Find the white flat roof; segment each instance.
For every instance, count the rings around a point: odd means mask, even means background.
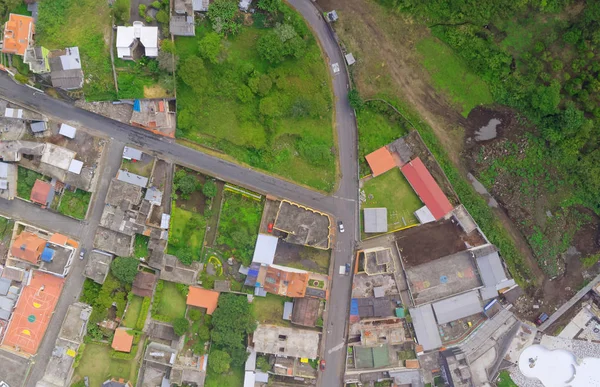
[[[60,127],[59,134],[72,139],[75,137],[76,132],[76,128],[73,127],[69,125],[62,123]]]
[[[73,159],[70,164],[68,171],[76,174],[80,174],[83,166],[83,162],[78,160]]]
[[[431,212],[428,208],[427,206],[423,206],[423,207],[419,209],[414,213],[417,218],[421,224],[424,224],[435,221],[435,219]]]
[[[273,264],[275,252],[277,247],[278,239],[277,237],[270,235],[263,234],[259,234],[257,239],[253,256],[252,262],[255,262],[267,265]]]

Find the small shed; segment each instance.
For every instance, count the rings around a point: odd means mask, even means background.
[[[274,260],[275,253],[277,246],[278,242],[278,238],[274,236],[265,234],[259,234],[256,242],[252,262],[256,262],[262,264],[268,265],[273,264]]]
[[[83,162],[78,160],[73,159],[70,164],[68,171],[72,173],[79,174],[81,173],[83,165]]]
[[[163,229],[169,229],[170,221],[170,215],[165,213],[163,213],[161,217],[161,223],[160,228]]]
[[[337,11],[333,10],[327,13],[327,17],[328,21],[333,22],[337,21],[338,19]]]
[[[293,303],[291,302],[286,302],[284,303],[283,320],[291,320],[291,316],[293,311]]]
[[[349,53],[345,55],[345,58],[348,65],[352,65],[353,64],[356,62],[355,58],[354,58],[352,53]]]
[[[369,154],[365,156],[365,158],[372,172],[373,177],[378,176],[396,167],[396,163],[393,157],[388,148],[384,146]]]
[[[414,213],[415,216],[419,221],[422,224],[430,223],[435,221],[435,218],[427,206],[423,206]]]
[[[387,208],[364,208],[364,229],[365,233],[380,233],[388,231],[387,212]]]
[[[75,137],[76,133],[76,128],[73,127],[69,125],[62,123],[59,130],[59,134],[60,134],[71,139],[73,139]]]
[[[34,121],[30,123],[30,127],[33,133],[40,133],[46,131],[46,123],[43,121]]]
[[[125,146],[123,152],[123,159],[129,160],[133,160],[138,161],[142,159],[142,151],[141,151],[137,149]]]

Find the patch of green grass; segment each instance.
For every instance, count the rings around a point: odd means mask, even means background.
[[[161,299],[158,306],[161,315],[174,319],[185,316],[186,306],[186,299],[178,289],[175,283],[164,281]]]
[[[110,357],[111,349],[109,344],[92,343],[88,343],[85,347],[84,351],[78,366],[75,370],[74,379],[81,380],[86,376],[89,377],[89,386],[100,386],[103,382],[112,377],[119,379],[120,378],[131,381],[135,385],[137,377],[137,365],[132,359],[131,361],[112,359]]]
[[[31,195],[32,190],[36,180],[47,180],[45,176],[41,174],[23,167],[19,166],[18,167],[17,195],[17,196],[24,199],[29,200]]]
[[[225,192],[224,203],[222,207],[218,229],[217,243],[221,245],[225,245],[231,250],[231,254],[241,261],[246,265],[250,264],[254,247],[258,234],[262,211],[262,202],[231,192]]]
[[[12,234],[13,229],[14,225],[14,221],[13,220],[2,217],[0,217],[0,239],[3,239]]]
[[[141,310],[143,298],[138,296],[134,295],[131,299],[127,308],[123,321],[125,327],[134,329],[136,326],[137,320],[139,316]]]
[[[88,209],[92,193],[78,189],[74,192],[65,190],[62,196],[58,210],[62,214],[73,217],[79,219],[85,219],[86,214]]]
[[[128,71],[117,71],[117,80],[119,88],[118,97],[121,99],[137,99],[144,98],[144,87],[149,87],[155,84],[157,81],[155,77],[140,71],[136,71],[132,72]]]
[[[518,387],[518,386],[511,378],[509,373],[505,370],[506,371],[501,371],[498,378],[497,386],[500,387]]]
[[[205,60],[207,86],[194,90],[179,79],[177,91],[178,105],[178,136],[199,144],[219,149],[239,161],[323,191],[330,191],[334,188],[336,179],[335,152],[332,119],[332,98],[329,75],[318,45],[311,36],[306,39],[307,49],[300,59],[287,59],[278,65],[270,64],[260,57],[256,46],[259,38],[269,32],[268,28],[243,27],[240,33],[223,40],[223,60],[215,65]],[[188,57],[199,56],[198,43],[211,29],[206,22],[196,28],[196,37],[176,37],[176,50],[181,59],[179,63],[180,69]],[[247,89],[251,76],[269,77],[273,86],[261,95],[252,93]],[[275,101],[280,112],[274,120],[261,114],[260,102],[268,99]],[[243,102],[237,95],[241,89],[249,92]],[[319,151],[305,151],[310,147],[317,147]]]
[[[253,305],[255,315],[258,322],[264,324],[272,324],[282,326],[290,326],[290,322],[282,319],[284,307],[284,302],[291,301],[291,298],[278,296],[273,294],[268,293],[266,297],[255,297],[252,304]]]
[[[363,189],[366,197],[366,202],[362,203],[362,208],[368,208],[383,207],[387,208],[388,220],[388,232],[399,228],[418,223],[418,221],[414,215],[414,211],[424,206],[406,179],[401,172],[399,168],[394,168],[383,174],[371,179],[364,183]]]
[[[422,63],[431,75],[435,88],[447,94],[451,102],[459,106],[463,116],[466,117],[473,108],[482,104],[491,104],[493,99],[488,86],[481,78],[472,72],[464,61],[454,54],[453,50],[435,38],[427,38],[418,42],[416,46],[418,51],[422,56]]]
[[[364,107],[357,112],[357,116],[359,143],[359,155],[360,177],[365,176],[372,173],[365,159],[365,156],[387,144],[408,133],[407,123],[403,120],[398,120],[398,113],[390,112],[388,106],[380,102],[372,101],[366,103]]]
[[[600,254],[596,254],[583,258],[581,258],[582,265],[583,265],[585,269],[590,268],[596,264],[600,259]]]
[[[87,100],[111,100],[117,98],[113,79],[109,49],[111,21],[110,10],[107,2],[92,0],[45,0],[38,3],[38,21],[36,25],[36,45],[43,46],[51,50],[74,46],[78,46],[86,79],[83,88]]]
[[[171,219],[171,223],[169,231],[169,236],[168,253],[175,255],[182,249],[191,249],[193,258],[196,260],[200,258],[206,227],[206,221],[203,215],[182,209],[177,207],[175,203],[172,207]]]
[[[148,257],[149,253],[148,249],[149,237],[143,235],[137,234],[135,235],[134,248],[134,256],[137,258],[144,258]]]
[[[212,373],[209,368],[207,373],[205,383],[205,387],[238,387],[244,384],[244,367],[231,367],[229,372],[222,374],[216,374]]]
[[[121,169],[126,170],[131,173],[150,178],[153,166],[153,162],[147,162],[135,161],[123,159],[121,165]]]

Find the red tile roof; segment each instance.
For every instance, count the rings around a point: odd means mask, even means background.
[[[115,332],[111,347],[117,351],[124,352],[130,352],[133,344],[134,337],[128,333],[126,329],[122,328],[117,328]]]
[[[49,194],[52,187],[50,183],[39,180],[36,180],[33,187],[30,197],[30,201],[43,205],[47,205],[47,199]]]
[[[23,56],[26,50],[30,45],[35,29],[33,18],[29,16],[20,15],[11,13],[4,27],[4,34],[2,52],[12,54]]]
[[[366,160],[370,167],[372,171],[374,177],[382,174],[397,166],[389,150],[385,146],[365,156]]]
[[[45,240],[32,233],[24,231],[16,237],[11,248],[11,255],[19,259],[35,264],[37,264],[40,258],[42,252],[46,244]]]
[[[421,160],[417,157],[402,167],[401,170],[417,194],[430,211],[436,220],[440,219],[453,209],[451,204]]]
[[[188,295],[186,300],[187,305],[208,309],[207,310],[206,314],[211,315],[217,307],[218,299],[220,293],[215,291],[192,286],[190,286]]]

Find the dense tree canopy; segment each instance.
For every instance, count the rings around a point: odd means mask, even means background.
[[[211,337],[213,344],[218,348],[230,354],[234,364],[242,364],[246,359],[246,336],[251,333],[256,329],[256,323],[251,304],[248,303],[246,297],[232,294],[223,294],[219,297],[218,306],[213,314],[212,323],[213,328]],[[211,350],[211,358],[213,352]]]
[[[113,275],[121,282],[129,284],[133,283],[135,277],[137,273],[137,268],[139,264],[139,260],[137,258],[129,257],[117,257],[112,261],[110,269]]]

